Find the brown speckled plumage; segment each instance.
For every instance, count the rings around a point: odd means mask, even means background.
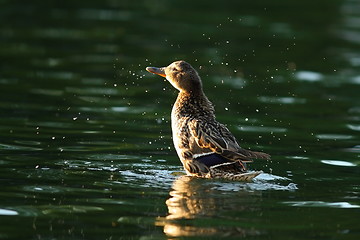
[[[256,171],[253,175],[247,173],[245,162],[251,162],[251,158],[260,158],[269,159],[270,155],[260,152],[255,152],[241,148],[232,134],[226,126],[216,121],[214,107],[205,95],[202,88],[202,82],[197,72],[193,69],[191,65],[184,61],[176,61],[168,66],[161,68],[148,67],[147,71],[157,74],[166,78],[174,87],[180,91],[173,107],[171,116],[173,140],[178,155],[187,173],[194,176],[210,178],[224,178],[232,180],[244,180],[251,179],[261,173]],[[197,156],[199,156],[213,153],[217,154],[227,161],[227,163],[212,166],[208,166],[197,160]]]

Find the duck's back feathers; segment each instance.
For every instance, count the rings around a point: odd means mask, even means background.
[[[209,149],[213,152],[216,153],[229,160],[234,161],[251,162],[253,158],[261,158],[268,159],[271,157],[267,153],[255,152],[248,150],[242,149],[237,142],[235,138],[231,133],[226,127],[225,125],[219,123],[214,119],[209,119],[203,120],[200,118],[189,121],[188,125],[192,136],[195,140],[198,145],[201,149]]]

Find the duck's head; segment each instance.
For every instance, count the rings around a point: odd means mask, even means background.
[[[146,69],[147,71],[161,76],[166,78],[175,88],[182,92],[195,93],[202,92],[202,85],[201,80],[198,74],[194,68],[188,63],[184,61],[175,61],[168,66],[159,68],[155,67],[147,67]]]

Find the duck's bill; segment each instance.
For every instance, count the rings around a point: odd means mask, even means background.
[[[151,73],[159,75],[163,77],[167,77],[166,76],[165,72],[163,68],[151,67],[147,67],[146,70]]]

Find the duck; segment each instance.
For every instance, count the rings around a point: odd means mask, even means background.
[[[216,120],[214,105],[210,101],[204,93],[202,81],[197,71],[185,60],[176,61],[165,67],[147,67],[146,70],[151,73],[166,78],[174,88],[179,91],[178,95],[171,112],[171,120],[172,136],[175,149],[187,175],[203,178],[219,178],[242,181],[249,181],[263,172],[261,171],[248,171],[246,163],[251,162],[257,158],[270,160],[270,155],[266,153],[248,150],[241,147],[235,137],[226,126]]]

